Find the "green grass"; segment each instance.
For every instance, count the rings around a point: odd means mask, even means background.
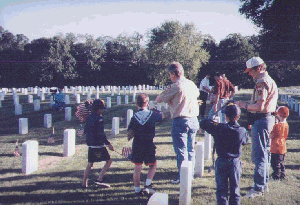
[[[41,111],[33,112],[33,104],[27,104],[27,96],[20,96],[20,102],[23,106],[23,116],[15,116],[12,96],[8,95],[2,103],[0,111],[0,204],[109,204],[117,205],[128,204],[147,204],[147,198],[137,199],[133,197],[133,185],[132,178],[134,165],[115,152],[110,152],[113,162],[104,179],[110,184],[112,188],[102,189],[92,186],[85,190],[80,187],[84,170],[87,164],[87,148],[84,138],[76,137],[76,154],[70,157],[62,157],[63,130],[72,128],[77,129],[80,123],[74,116],[76,108],[75,99],[71,95],[72,121],[64,122],[64,112],[55,112],[50,109],[48,95],[46,101],[41,103]],[[288,150],[286,157],[287,181],[270,182],[270,192],[263,197],[252,199],[241,198],[241,204],[251,205],[256,204],[300,204],[299,190],[300,186],[300,141],[299,118],[296,113],[292,112],[288,120],[290,127],[290,132],[287,144]],[[157,192],[167,193],[169,197],[169,205],[178,204],[179,196],[179,186],[170,184],[170,180],[176,177],[176,162],[170,135],[171,120],[166,120],[157,126],[155,142],[157,147],[158,168],[154,180],[154,187]],[[116,106],[116,94],[112,100],[113,107],[104,111],[105,130],[116,151],[121,152],[123,146],[132,146],[126,139],[126,109],[138,110],[133,104]],[[205,163],[204,177],[193,180],[192,197],[192,204],[216,204],[214,172],[208,174],[208,168],[212,163],[208,159]],[[13,153],[17,139],[19,140],[21,153],[21,144],[27,140],[34,139],[39,142],[39,170],[31,175],[22,175],[21,170],[21,157],[14,157]],[[245,195],[253,184],[254,165],[250,162],[251,145],[245,145],[243,149],[242,161],[243,165],[243,172],[240,185],[241,195]],[[51,112],[55,129],[55,144],[48,144],[47,140],[53,128],[43,128],[43,115]],[[125,118],[121,123],[120,135],[113,137],[110,133],[112,117],[116,116]],[[29,121],[29,133],[24,135],[18,135],[18,121],[19,117],[27,117]],[[90,185],[97,178],[103,163],[95,163],[89,178]],[[249,99],[251,92],[241,92],[236,93],[236,99]],[[147,166],[142,170],[141,182],[145,181]],[[154,100],[158,91],[149,91],[150,99]],[[203,141],[203,134],[197,134],[197,141]],[[247,123],[243,115],[240,120],[241,126]],[[110,94],[101,95],[102,100]],[[124,96],[121,101],[124,102]]]

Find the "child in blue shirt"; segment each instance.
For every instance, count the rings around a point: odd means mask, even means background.
[[[136,105],[139,110],[134,115],[131,119],[130,123],[128,127],[128,140],[133,139],[131,160],[135,165],[133,177],[134,183],[135,192],[136,196],[142,196],[148,194],[154,194],[155,191],[152,188],[152,180],[154,176],[157,165],[155,154],[155,150],[156,148],[154,144],[153,139],[155,136],[155,122],[162,121],[163,115],[161,111],[155,110],[148,110],[149,102],[149,96],[143,93],[137,96],[137,100]],[[145,184],[145,188],[141,190],[140,185],[140,175],[142,168],[143,163],[150,167]]]
[[[110,166],[112,162],[112,160],[106,148],[106,145],[111,151],[115,151],[113,147],[107,139],[104,130],[104,123],[102,115],[102,110],[105,109],[103,100],[95,99],[92,105],[92,112],[86,121],[86,125],[84,129],[84,133],[86,134],[86,142],[89,147],[88,152],[88,164],[84,173],[83,181],[82,186],[83,188],[87,187],[87,181],[89,173],[92,167],[94,162],[99,162],[104,161],[106,162],[98,178],[95,182],[96,185],[100,185],[102,186],[109,187],[109,185],[103,182],[103,177]]]
[[[202,120],[200,123],[200,128],[204,130],[213,136],[216,150],[218,157],[215,163],[215,177],[217,189],[216,194],[217,200],[217,204],[228,204],[228,182],[229,184],[230,191],[229,200],[229,204],[240,204],[240,194],[239,183],[242,171],[242,167],[240,157],[242,153],[242,145],[246,145],[249,138],[248,132],[245,128],[240,126],[237,121],[238,121],[241,112],[239,107],[233,103],[229,103],[225,108],[225,114],[227,123],[218,123],[213,121],[209,119]]]

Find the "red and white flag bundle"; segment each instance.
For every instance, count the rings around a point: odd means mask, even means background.
[[[88,109],[87,109],[85,104],[80,104],[82,105],[77,106],[77,112],[76,110],[75,115],[81,122],[85,122],[88,117],[91,113],[92,112]]]
[[[127,158],[131,156],[132,150],[131,148],[127,147],[123,147],[122,150],[122,156],[126,157]]]
[[[18,145],[18,139],[15,144],[16,146],[14,152],[13,151],[14,156],[19,157],[20,155]]]

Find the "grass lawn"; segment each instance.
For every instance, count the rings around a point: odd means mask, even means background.
[[[73,119],[69,122],[64,121],[64,112],[53,111],[50,109],[49,96],[42,102],[40,111],[33,111],[33,104],[27,104],[27,96],[20,94],[20,103],[23,107],[23,115],[15,116],[12,96],[10,92],[5,98],[0,109],[0,204],[99,204],[103,205],[142,204],[147,204],[147,198],[136,198],[132,196],[134,192],[132,179],[133,169],[133,164],[115,152],[110,152],[113,162],[104,179],[112,187],[103,189],[91,185],[98,175],[104,162],[95,164],[89,177],[90,186],[86,189],[81,188],[83,173],[87,164],[87,148],[84,138],[76,137],[76,154],[70,157],[62,157],[63,130],[79,128],[80,123],[74,115],[77,105],[74,97],[70,95]],[[287,142],[286,167],[287,178],[283,181],[271,181],[269,185],[270,192],[263,197],[253,199],[241,198],[241,204],[251,205],[256,204],[276,204],[280,205],[295,204],[300,204],[300,131],[299,127],[300,119],[297,113],[291,112],[288,121],[290,128],[289,138]],[[170,135],[171,120],[167,119],[162,123],[157,125],[155,142],[157,149],[158,168],[154,180],[154,189],[158,192],[169,194],[169,205],[178,204],[179,198],[179,185],[171,185],[170,180],[176,178],[176,162]],[[112,99],[112,107],[104,111],[105,129],[109,140],[118,152],[122,152],[122,147],[131,145],[126,138],[126,109],[138,110],[133,104],[116,106],[116,94]],[[208,173],[208,168],[211,164],[211,160],[206,160],[205,165],[204,177],[193,180],[192,195],[192,204],[216,204],[214,172]],[[39,141],[39,170],[30,175],[23,175],[21,171],[21,157],[14,157],[15,142],[18,138],[20,153],[22,148],[21,144],[27,140],[33,139]],[[251,162],[251,144],[243,147],[242,161],[243,165],[243,172],[240,184],[241,195],[245,195],[253,184],[254,166]],[[52,132],[52,128],[43,128],[43,120],[46,113],[52,113],[52,123],[55,128],[54,141],[53,145],[48,143],[48,137]],[[111,127],[112,117],[121,117],[125,120],[120,122],[120,134],[115,137],[111,136]],[[20,117],[28,118],[29,126],[29,133],[22,135],[18,134],[18,121]],[[250,99],[251,91],[240,91],[236,94],[235,99]],[[146,178],[147,167],[144,167],[141,178],[142,185]],[[152,101],[159,91],[148,91]],[[204,135],[198,133],[196,141],[204,141]],[[247,122],[243,114],[239,123],[245,126]],[[102,94],[100,98],[105,99],[110,94]],[[124,95],[121,100],[124,102]],[[82,96],[83,100],[87,96]]]

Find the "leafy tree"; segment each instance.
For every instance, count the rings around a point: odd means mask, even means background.
[[[50,38],[42,38],[34,40],[29,44],[25,46],[25,58],[28,62],[27,66],[29,73],[32,77],[31,83],[34,85],[39,84],[44,84],[52,86],[60,86],[64,84],[65,79],[71,79],[75,78],[74,69],[76,62],[70,53],[70,45],[68,41],[61,36],[57,36]]]
[[[200,32],[197,31],[194,24],[190,23],[187,23],[183,25],[178,21],[166,21],[159,27],[154,28],[150,31],[149,36],[149,42],[147,46],[148,59],[150,63],[149,70],[149,77],[154,80],[154,84],[164,84],[168,81],[168,77],[165,72],[165,68],[173,61],[177,61],[181,63],[184,67],[186,76],[191,79],[195,79],[202,64],[208,62],[209,56],[208,52],[201,47],[203,43],[203,37]]]
[[[259,37],[260,45],[260,55],[266,62],[269,68],[268,69],[273,76],[277,76],[279,69],[286,72],[279,72],[283,75],[278,78],[278,82],[285,82],[289,79],[293,79],[293,75],[300,75],[298,68],[300,51],[299,47],[300,39],[299,31],[300,33],[300,5],[298,1],[272,0],[240,0],[244,3],[238,11],[254,22],[261,29]],[[293,84],[299,84],[298,80],[289,82]]]
[[[230,34],[224,39],[219,43],[218,50],[216,60],[214,64],[215,70],[226,74],[226,75],[231,82],[236,85],[243,86],[243,87],[248,85],[253,81],[244,74],[245,66],[245,62],[250,58],[256,55],[254,46],[249,43],[249,37],[243,37],[241,34],[235,33],[234,34]]]

